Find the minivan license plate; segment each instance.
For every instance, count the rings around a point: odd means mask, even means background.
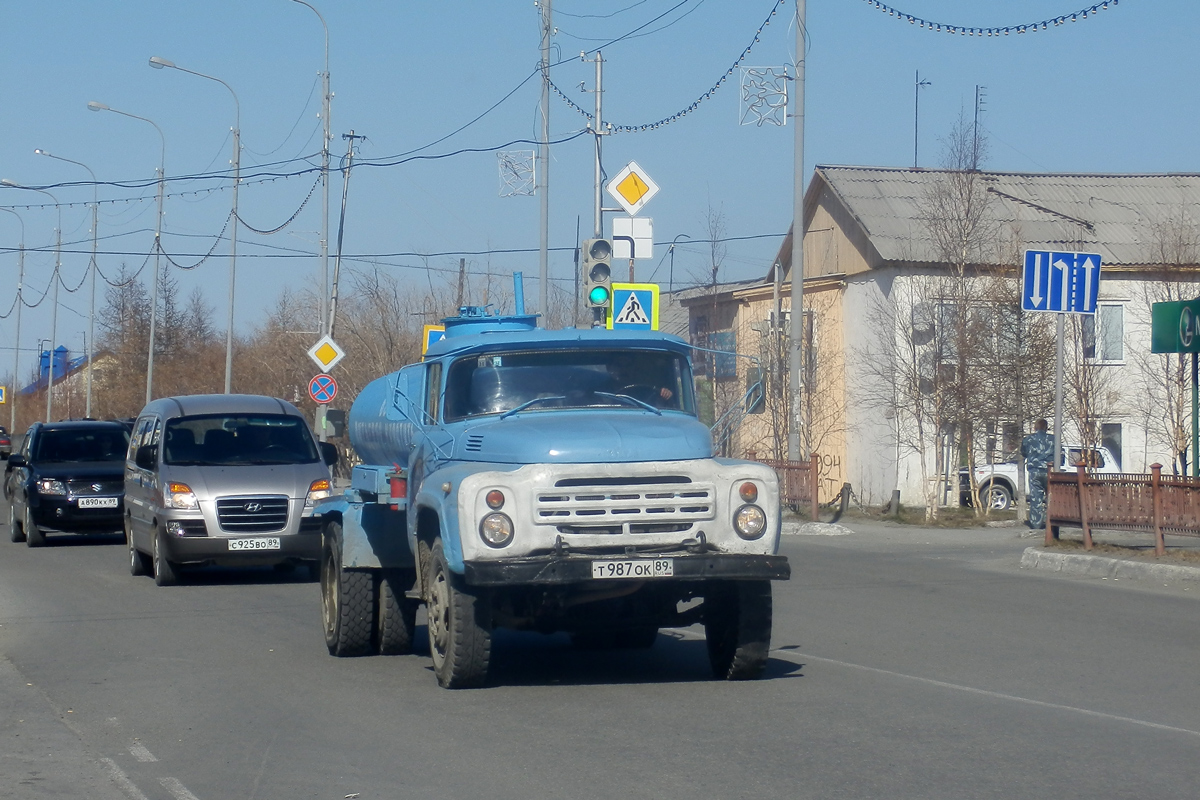
[[[277,537],[269,537],[267,538],[239,539],[232,539],[228,540],[228,550],[233,551],[262,550],[277,550],[281,549],[281,540]]]
[[[668,577],[673,577],[673,559],[616,560],[592,561],[592,579],[634,579]]]
[[[80,497],[77,502],[79,508],[116,508],[118,505],[118,498],[114,497]]]

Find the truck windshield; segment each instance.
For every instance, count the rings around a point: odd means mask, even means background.
[[[447,422],[474,416],[505,413],[527,404],[530,412],[569,408],[610,407],[644,411],[647,405],[659,409],[695,414],[691,372],[687,359],[679,353],[656,350],[575,350],[561,351],[519,351],[470,356],[454,362],[448,372],[445,396],[444,417]]]
[[[308,464],[320,460],[316,447],[303,419],[288,415],[218,415],[185,416],[168,421],[165,428],[163,458],[165,464],[203,466]]]

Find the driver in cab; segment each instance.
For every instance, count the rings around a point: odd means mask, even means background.
[[[626,395],[659,408],[677,408],[678,404],[674,400],[674,392],[666,385],[667,381],[662,380],[662,364],[652,356],[629,352],[615,353],[608,365],[609,374],[613,382],[613,393]]]

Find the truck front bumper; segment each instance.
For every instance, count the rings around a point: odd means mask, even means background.
[[[577,555],[548,555],[489,561],[465,562],[464,575],[467,584],[480,586],[572,584],[593,582],[592,561],[647,560],[648,556],[622,557],[603,556],[589,557]],[[727,580],[786,580],[790,578],[790,566],[785,556],[775,555],[732,554],[675,555],[664,556],[673,559],[674,576],[630,579],[659,582],[670,581]]]

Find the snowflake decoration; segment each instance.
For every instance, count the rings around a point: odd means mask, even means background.
[[[786,126],[788,97],[788,82],[790,78],[785,67],[743,67],[741,71],[740,124],[745,125],[753,124],[760,127],[765,124],[780,126]]]

